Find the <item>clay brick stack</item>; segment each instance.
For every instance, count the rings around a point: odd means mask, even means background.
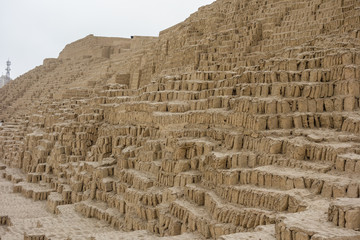
[[[5,169],[3,175],[16,183],[13,190],[35,200],[46,200],[48,210],[56,214],[60,205],[75,204],[75,209],[84,216],[106,221],[115,228],[128,231],[141,230],[160,236],[171,236],[193,231],[202,238],[225,239],[247,239],[259,237],[266,239],[291,240],[360,239],[360,212],[359,208],[360,168],[360,4],[358,0],[267,1],[220,0],[202,8],[183,22],[161,32],[158,38],[146,37],[135,37],[131,39],[95,37],[91,35],[67,46],[57,59],[46,59],[43,65],[23,75],[0,90],[0,116],[4,123],[0,128],[0,160],[8,166],[21,169],[26,175],[25,179],[17,178],[16,172]]]

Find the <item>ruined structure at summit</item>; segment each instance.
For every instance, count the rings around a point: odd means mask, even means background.
[[[0,180],[0,186],[12,187],[14,193],[1,193],[0,198],[13,196],[34,199],[38,209],[47,209],[48,213],[37,212],[36,224],[28,214],[25,221],[8,207],[0,206],[0,230],[4,239],[25,235],[25,239],[64,239],[64,228],[60,230],[47,224],[54,215],[61,226],[63,219],[79,219],[74,225],[96,219],[106,221],[106,232],[95,234],[96,222],[89,223],[89,229],[71,227],[67,237],[73,239],[139,239],[146,234],[145,239],[207,239],[348,240],[360,239],[360,116],[359,107],[360,85],[360,0],[306,0],[302,1],[254,0],[219,0],[210,5],[202,7],[183,22],[161,32],[158,37],[107,38],[90,35],[66,46],[57,59],[45,59],[44,64],[28,72],[0,89],[0,118],[4,123],[0,128],[0,146],[1,175],[12,183]]]

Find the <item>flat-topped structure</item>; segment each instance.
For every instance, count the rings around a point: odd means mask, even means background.
[[[356,0],[306,0],[300,1],[280,0],[219,0],[200,9],[183,22],[161,32],[158,37],[107,38],[90,35],[66,46],[57,59],[45,59],[44,64],[28,72],[0,89],[0,119],[4,121],[0,129],[0,171],[15,193],[40,202],[49,214],[41,213],[48,219],[57,214],[62,218],[72,216],[102,220],[110,230],[106,234],[95,228],[87,233],[79,232],[68,237],[101,239],[101,235],[121,240],[125,230],[140,239],[143,234],[149,239],[261,239],[294,240],[360,240],[360,111],[360,2]],[[39,229],[24,229],[28,239],[61,239],[61,233],[50,228],[39,217]],[[0,220],[6,228],[14,232],[24,228],[20,215],[9,210]]]
[[[63,51],[59,55],[59,59],[74,58],[85,58],[98,57],[109,58],[111,54],[115,54],[120,53],[121,49],[130,49],[131,44],[130,41],[132,39],[123,38],[101,37],[96,37],[93,35],[89,35],[84,38],[67,45]]]

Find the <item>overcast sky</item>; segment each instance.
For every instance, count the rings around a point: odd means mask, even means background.
[[[132,35],[157,36],[159,32],[184,20],[200,7],[211,3],[215,0],[0,0],[0,75],[5,74],[6,62],[8,58],[12,61],[11,77],[14,78],[32,69],[36,66],[41,65],[44,58],[56,58],[65,45],[88,35],[116,37],[128,37]]]

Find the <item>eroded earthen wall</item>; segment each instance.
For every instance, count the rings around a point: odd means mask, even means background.
[[[292,240],[359,239],[360,144],[359,94],[360,90],[360,3],[355,0],[257,1],[220,0],[201,8],[183,22],[161,32],[159,37],[107,38],[89,36],[66,46],[57,59],[46,59],[44,64],[23,75],[0,90],[0,116],[5,122],[0,128],[0,160],[9,167],[1,170],[4,177],[17,183],[13,190],[35,200],[46,200],[49,212],[58,213],[58,205],[75,204],[77,211],[85,216],[104,220],[116,228],[127,230],[144,230],[162,236],[177,235],[187,232],[195,233],[199,238],[246,239],[260,236],[265,239]],[[23,173],[14,173],[11,168],[19,168]]]

